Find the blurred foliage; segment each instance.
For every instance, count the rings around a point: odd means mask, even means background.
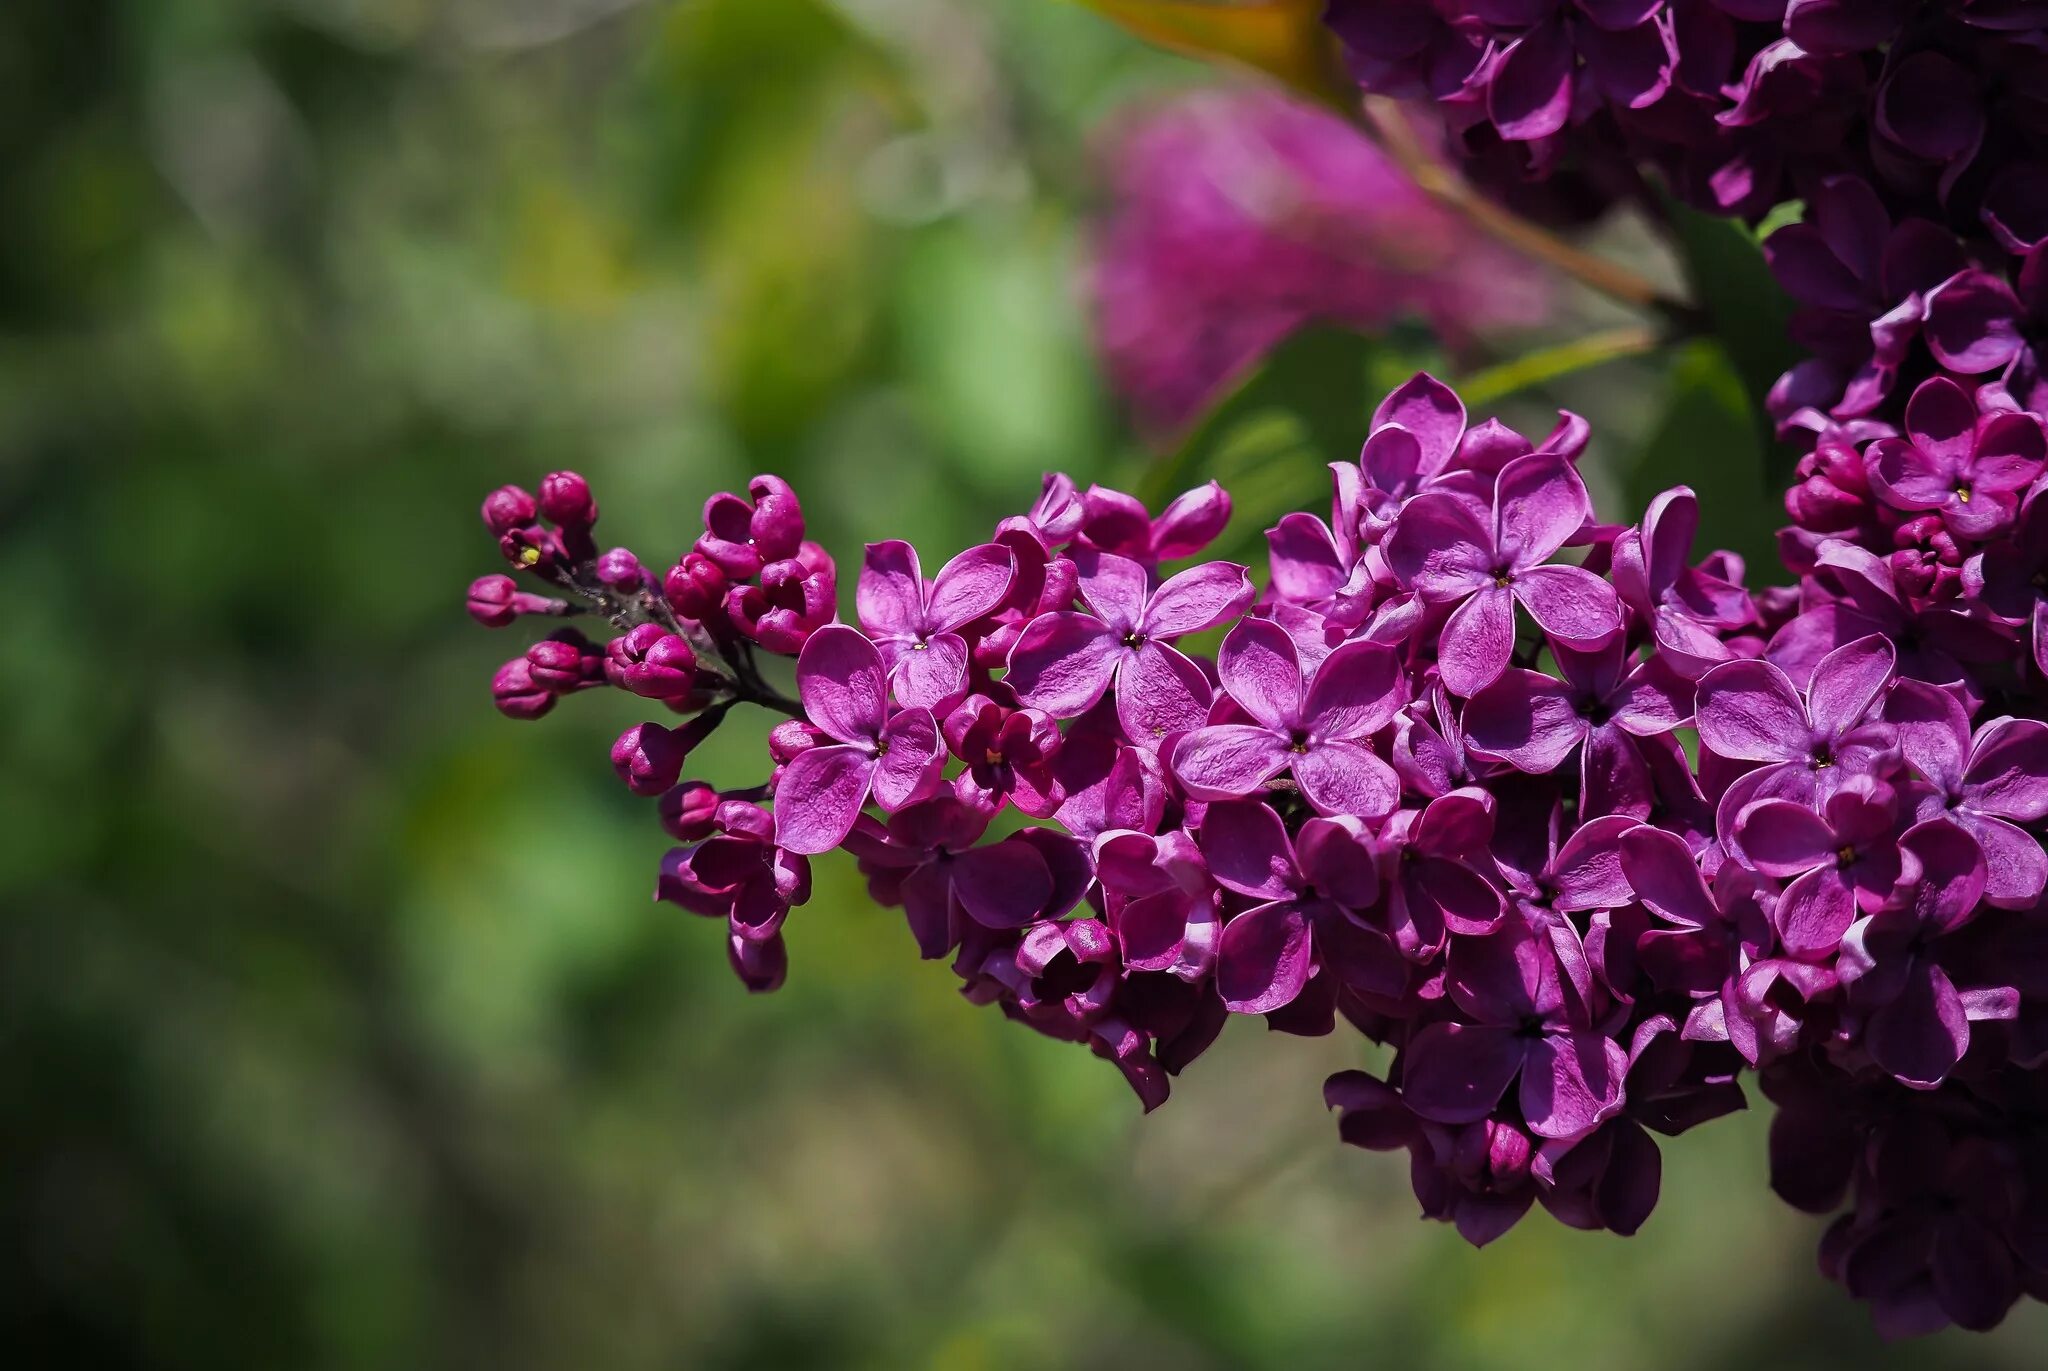
[[[732,982],[713,929],[646,898],[662,837],[603,762],[631,701],[576,699],[535,730],[496,717],[484,682],[522,643],[462,618],[460,588],[493,563],[473,510],[484,489],[574,464],[607,502],[603,532],[654,559],[680,550],[704,494],[773,467],[799,483],[819,533],[849,567],[863,537],[904,534],[950,552],[1032,497],[1041,468],[1135,477],[1136,449],[1095,380],[1074,282],[1094,122],[1125,98],[1208,75],[1048,0],[14,0],[0,9],[0,560],[17,615],[0,732],[0,1333],[14,1366],[252,1368],[1299,1366],[2015,1366],[2038,1364],[2038,1309],[1994,1337],[1885,1348],[1810,1267],[1816,1229],[1765,1194],[1758,1116],[1671,1149],[1665,1208],[1632,1244],[1530,1222],[1482,1256],[1414,1214],[1399,1160],[1342,1152],[1316,1101],[1320,1077],[1358,1057],[1349,1040],[1273,1042],[1241,1023],[1144,1127],[1116,1072],[966,1006],[836,858],[793,923],[791,987],[750,999]],[[1405,343],[1316,340],[1289,349],[1232,413],[1291,427],[1235,473],[1248,517],[1324,498],[1320,462],[1356,452],[1358,425]],[[1520,398],[1539,432],[1556,402],[1601,415],[1594,463],[1630,451],[1665,402],[1658,363],[1636,360]],[[754,739],[722,735],[706,756],[716,779],[739,779]],[[1719,383],[1682,358],[1680,389]]]

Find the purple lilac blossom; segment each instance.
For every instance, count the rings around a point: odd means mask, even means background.
[[[926,581],[907,543],[871,545],[850,625],[793,492],[770,477],[707,504],[705,534],[658,582],[631,553],[596,551],[596,504],[580,479],[493,493],[484,520],[527,591],[486,578],[467,595],[475,617],[617,626],[608,644],[562,628],[496,673],[493,700],[512,718],[539,718],[570,693],[659,706],[681,722],[627,727],[612,760],[678,845],[661,864],[656,896],[724,924],[725,953],[746,988],[770,991],[788,974],[787,925],[809,896],[812,856],[851,852],[877,903],[904,911],[906,949],[950,963],[967,999],[1113,1063],[1149,1111],[1237,1014],[1295,1035],[1351,1031],[1392,1051],[1384,1071],[1341,1071],[1325,1087],[1343,1142],[1407,1154],[1420,1209],[1484,1245],[1539,1206],[1563,1223],[1628,1234],[1653,1217],[1665,1139],[1744,1106],[1743,1070],[1776,1102],[1771,1183],[1792,1204],[1836,1218],[1821,1263],[1893,1333],[1992,1325],[2022,1293],[2045,1289],[2048,1119],[2048,730],[2042,652],[2048,532],[2033,420],[1984,387],[1924,381],[1898,427],[1822,424],[1826,523],[1784,543],[1798,587],[1756,594],[1726,553],[1692,561],[1698,504],[1685,488],[1664,492],[1633,528],[1599,527],[1576,469],[1587,425],[1568,415],[1540,443],[1467,414],[1447,386],[1417,376],[1379,406],[1359,460],[1333,465],[1331,518],[1291,514],[1269,533],[1272,575],[1261,593],[1244,567],[1204,556],[1230,509],[1220,488],[1197,487],[1155,516],[1130,495],[1050,477],[1036,503]],[[778,712],[755,785],[726,791],[684,775],[698,743],[738,708]],[[1621,7],[1521,6],[1581,45]],[[811,597],[756,614],[753,598],[793,575]],[[794,671],[792,699],[762,669],[778,656]],[[1213,664],[1190,647],[1206,630],[1223,630]]]

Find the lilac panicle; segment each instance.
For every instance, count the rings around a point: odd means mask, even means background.
[[[625,729],[612,761],[678,844],[661,865],[656,897],[722,923],[727,959],[750,990],[783,982],[790,914],[810,897],[812,857],[848,851],[878,904],[903,910],[906,948],[951,966],[967,999],[1112,1063],[1149,1111],[1237,1014],[1289,1033],[1355,1032],[1391,1051],[1382,1073],[1340,1072],[1325,1087],[1344,1142],[1407,1155],[1420,1208],[1484,1245],[1539,1207],[1566,1224],[1630,1234],[1653,1216],[1665,1139],[1744,1106],[1743,1071],[1774,1101],[1773,1187],[1804,1209],[1847,1209],[1823,1241],[1823,1265],[1896,1331],[1989,1324],[2048,1275],[2035,1220],[2048,1198],[2037,1156],[2048,1117],[2047,750],[2040,624],[2048,623],[2048,528],[2037,420],[1992,385],[1925,377],[1893,423],[1821,417],[1784,548],[1798,586],[1752,593],[1739,558],[1693,549],[1699,501],[1684,487],[1662,493],[1633,527],[1600,527],[1576,468],[1589,428],[1573,415],[1537,441],[1468,414],[1448,386],[1418,375],[1379,405],[1357,461],[1333,464],[1329,514],[1290,513],[1269,533],[1270,583],[1205,553],[1229,521],[1228,496],[1203,485],[1154,512],[1130,495],[1049,476],[1035,503],[927,576],[909,543],[870,543],[850,607],[790,488],[770,477],[706,504],[704,531],[658,585],[632,553],[590,546],[588,485],[551,477],[540,499],[507,488],[486,502],[486,524],[545,595],[487,576],[468,596],[482,622],[575,611],[617,630],[607,643],[564,627],[497,672],[494,701],[519,719],[610,688],[681,717]],[[1680,64],[1657,76],[1650,40],[1681,32],[1665,4],[1518,4],[1520,56],[1486,58],[1492,117],[1567,134],[1586,91],[1707,101]],[[752,785],[722,790],[685,774],[698,743],[741,707],[779,714]],[[1923,162],[1961,157],[1950,130],[1908,117],[1895,89],[1885,135]],[[1419,2],[1376,43],[1460,55],[1440,5]],[[1868,15],[1793,5],[1802,34],[1844,45]],[[1759,70],[1739,106],[1767,127],[1787,91]]]

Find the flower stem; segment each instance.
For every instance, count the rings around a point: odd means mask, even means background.
[[[1577,248],[1485,198],[1425,149],[1399,103],[1385,97],[1367,95],[1362,103],[1365,127],[1397,165],[1430,197],[1493,238],[1601,294],[1636,309],[1684,319],[1694,314],[1693,306],[1664,294],[1654,282],[1623,266]]]

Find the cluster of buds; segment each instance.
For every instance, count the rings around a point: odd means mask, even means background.
[[[749,988],[773,989],[786,975],[785,921],[809,895],[812,856],[850,852],[879,903],[901,909],[918,953],[951,964],[967,998],[1115,1063],[1148,1110],[1236,1013],[1300,1035],[1347,1029],[1395,1050],[1386,1073],[1340,1072],[1325,1090],[1347,1142],[1408,1153],[1422,1211],[1484,1244],[1538,1204],[1569,1225],[1633,1233],[1656,1204],[1662,1138],[1743,1107],[1745,1070],[1785,1107],[1772,1147],[1779,1192],[1816,1211],[1855,1201],[1823,1245],[1827,1265],[1894,1329],[1987,1325],[2048,1277],[2040,1242],[2048,978],[2039,973],[2048,725],[2003,713],[2040,675],[1942,648],[1930,615],[1956,614],[2014,644],[2028,621],[1968,603],[1942,610],[1889,560],[1846,538],[1818,540],[1800,592],[1752,594],[1730,554],[1694,559],[1695,497],[1668,490],[1629,528],[1598,523],[1575,466],[1589,429],[1568,413],[1538,442],[1492,420],[1471,426],[1456,394],[1420,375],[1381,403],[1358,461],[1334,464],[1330,517],[1293,513],[1269,531],[1270,575],[1200,555],[1228,522],[1229,498],[1212,483],[1153,515],[1132,496],[1049,476],[1037,503],[927,576],[907,542],[870,543],[847,620],[787,487],[768,477],[706,506],[706,532],[662,585],[614,586],[557,530],[514,524],[507,551],[542,581],[609,618],[621,635],[562,675],[571,685],[608,684],[692,715],[680,729],[644,723],[620,738],[613,762],[680,844],[662,864],[657,897],[725,923],[730,960]],[[781,711],[756,788],[726,793],[681,777],[692,745],[742,703]],[[1976,501],[1938,501],[1891,442],[1936,447],[1934,432],[1874,441],[1885,490],[1973,528]],[[795,700],[764,686],[755,653],[794,658]],[[1986,551],[1940,587],[2004,582]],[[1991,501],[2023,518],[2028,490]],[[1191,640],[1221,632],[1213,661]]]

